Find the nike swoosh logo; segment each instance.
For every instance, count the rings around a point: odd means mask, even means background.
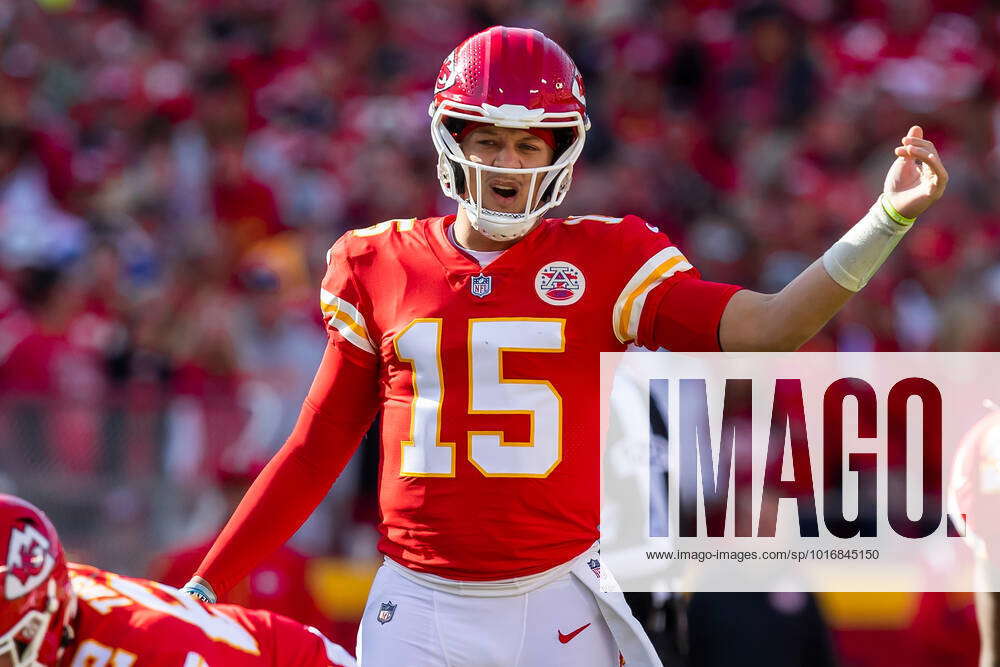
[[[564,634],[560,631],[558,631],[558,638],[561,643],[566,644],[591,625],[591,623],[587,623],[587,624],[567,634]]]

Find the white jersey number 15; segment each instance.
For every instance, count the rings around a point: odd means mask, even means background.
[[[469,390],[468,414],[522,414],[530,418],[530,438],[526,443],[506,440],[503,431],[469,431],[467,458],[484,475],[490,477],[547,477],[562,459],[562,399],[550,382],[540,379],[508,379],[503,376],[504,352],[562,352],[565,348],[565,320],[554,318],[483,318],[469,320],[468,342]],[[415,319],[393,340],[397,357],[412,366],[413,374],[410,438],[401,443],[401,476],[430,476],[451,477],[455,475],[456,443],[440,441],[445,370],[440,351],[442,319]]]

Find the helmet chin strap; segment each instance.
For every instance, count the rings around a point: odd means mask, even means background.
[[[509,241],[521,238],[529,233],[535,226],[536,221],[532,221],[532,224],[519,228],[516,232],[512,231],[502,232],[496,231],[482,224],[482,221],[478,220],[471,223],[474,229],[485,236],[495,241]]]
[[[477,212],[476,205],[466,199],[462,200],[461,209],[465,214],[471,226],[474,230],[492,240],[501,242],[519,239],[529,233],[537,224],[539,216],[529,216],[521,214],[514,214],[482,208]]]

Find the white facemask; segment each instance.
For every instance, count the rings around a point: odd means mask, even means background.
[[[433,141],[438,153],[438,177],[445,195],[457,201],[466,212],[473,228],[488,238],[498,241],[512,240],[522,237],[531,230],[544,212],[562,202],[570,186],[573,166],[581,153],[589,123],[577,113],[568,119],[568,113],[547,114],[542,110],[534,110],[514,105],[495,107],[485,104],[481,107],[448,102],[436,108],[432,105],[430,111],[432,117],[431,132]],[[543,128],[548,129],[575,128],[575,139],[557,158],[554,164],[541,167],[527,168],[508,168],[494,167],[469,160],[445,125],[444,121],[447,117],[517,129]],[[519,213],[508,213],[484,208],[482,183],[484,173],[529,176],[529,189],[524,211]],[[463,193],[457,189],[457,168],[461,168],[466,184]],[[475,181],[475,196],[469,185]],[[551,194],[546,197],[542,196],[551,188]],[[548,120],[546,116],[559,116]]]

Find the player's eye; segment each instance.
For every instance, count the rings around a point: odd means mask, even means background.
[[[537,151],[540,149],[535,144],[529,143],[522,143],[520,146],[521,149],[530,152]]]

